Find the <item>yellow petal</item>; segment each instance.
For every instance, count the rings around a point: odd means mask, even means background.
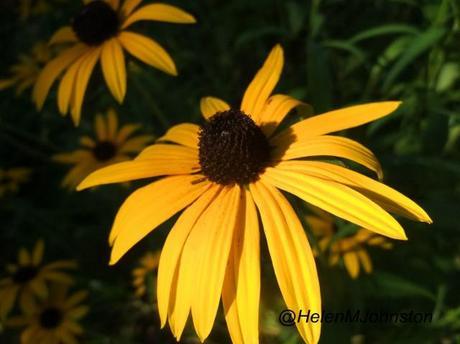
[[[288,308],[296,313],[309,311],[316,313],[321,313],[321,299],[318,278],[313,254],[304,230],[294,211],[284,196],[273,187],[260,180],[250,185],[250,191],[253,196],[261,217],[270,255],[281,292]],[[321,323],[307,322],[300,318],[296,325],[304,341],[311,344],[319,342]]]
[[[97,138],[99,141],[103,141],[107,140],[107,127],[105,119],[102,114],[97,114],[95,117],[94,122],[94,126]]]
[[[268,138],[272,134],[281,123],[286,116],[295,108],[303,115],[311,114],[313,110],[310,106],[296,99],[286,95],[281,94],[277,94],[270,97],[267,101],[261,113],[259,120],[259,124],[262,130]]]
[[[257,73],[255,77],[247,88],[242,101],[241,108],[247,115],[251,116],[256,123],[259,123],[260,116],[267,100],[278,82],[284,65],[284,53],[282,48],[278,43],[271,51],[261,69]]]
[[[383,172],[380,164],[378,160],[372,152],[364,146],[357,142],[347,138],[337,136],[323,135],[322,136],[314,137],[300,141],[296,141],[286,147],[286,146],[277,147],[275,153],[274,151],[275,161],[279,156],[281,160],[289,160],[307,157],[332,156],[351,160],[366,167],[375,172],[380,180],[383,178]]]
[[[14,305],[18,291],[18,287],[11,287],[3,290],[1,292],[0,297],[1,295],[0,308],[0,320],[2,320],[3,321],[8,314],[12,309]]]
[[[123,102],[126,92],[126,86],[127,82],[125,62],[124,54],[121,46],[117,38],[113,38],[110,40],[105,42],[102,47],[101,58],[101,64],[104,77],[108,87],[115,98],[119,103]]]
[[[287,140],[292,142],[293,138],[298,141],[311,137],[335,132],[359,126],[373,121],[390,114],[398,108],[401,102],[395,101],[382,102],[370,103],[348,107],[341,109],[332,111],[306,119],[295,124],[282,132],[274,138],[274,143],[279,144]]]
[[[129,53],[143,62],[152,66],[166,73],[176,76],[177,72],[175,64],[171,57],[158,43],[151,39],[135,33],[127,31],[123,31],[119,36],[120,41],[123,46]]]
[[[230,335],[234,344],[241,343],[259,343],[259,337],[258,329],[259,309],[260,287],[260,252],[258,218],[255,205],[252,199],[250,192],[246,190],[244,194],[244,200],[245,206],[243,215],[238,218],[242,221],[237,226],[234,235],[223,287],[222,297],[226,320]]]
[[[368,273],[368,274],[372,272],[372,263],[368,253],[363,249],[359,250],[356,251],[356,252],[366,273]]]
[[[45,100],[53,83],[65,69],[88,49],[84,44],[78,44],[64,51],[57,57],[48,63],[41,72],[33,89],[33,99],[39,111],[42,108]]]
[[[262,178],[271,184],[281,189],[291,193],[311,204],[346,220],[382,235],[401,240],[407,240],[404,230],[396,220],[379,206],[361,194],[346,186],[333,181],[324,179],[294,171],[278,167],[276,168],[268,168]]]
[[[280,167],[308,174],[320,178],[330,180],[334,182],[346,185],[356,190],[377,203],[387,210],[414,220],[431,223],[432,221],[426,212],[412,200],[395,190],[383,184],[361,174],[343,167],[333,164],[313,161],[305,162],[295,161],[297,162],[284,162],[279,164]]]
[[[169,233],[162,250],[158,270],[157,296],[158,300],[158,306],[162,328],[166,323],[168,313],[171,319],[172,330],[176,338],[180,338],[190,310],[191,302],[192,288],[185,288],[181,289],[177,299],[175,295],[177,283],[180,258],[186,241],[192,229],[201,215],[214,199],[221,189],[219,185],[212,185],[208,190],[183,212]],[[193,273],[190,277],[193,277]]]
[[[136,157],[136,160],[154,159],[167,160],[171,159],[176,160],[182,159],[189,161],[194,161],[198,162],[198,149],[172,144],[155,144],[147,147]]]
[[[119,147],[119,153],[137,153],[141,151],[146,145],[154,140],[154,137],[151,135],[142,135],[129,139]]]
[[[57,154],[52,157],[53,161],[54,161],[65,164],[73,164],[82,162],[91,159],[92,153],[88,150],[84,149],[80,149],[70,153],[65,153]]]
[[[156,3],[144,6],[137,10],[129,16],[123,24],[122,29],[126,28],[130,25],[138,21],[147,20],[159,21],[172,23],[183,24],[191,24],[196,22],[195,18],[190,14],[184,11],[177,7],[165,4]]]
[[[113,10],[117,11],[119,7],[120,3],[120,0],[106,0],[108,4],[112,7]]]
[[[67,309],[74,307],[83,301],[88,296],[88,292],[86,291],[78,291],[69,297],[65,302],[63,306]]]
[[[75,83],[75,87],[71,110],[72,119],[75,125],[78,125],[80,120],[81,110],[84,96],[90,77],[95,66],[100,56],[101,50],[100,48],[94,48],[79,68]]]
[[[157,141],[167,141],[183,145],[189,147],[194,148],[198,148],[198,140],[199,126],[195,124],[187,123],[181,123],[183,124],[176,125],[172,127],[168,130],[164,136],[160,137]]]
[[[196,287],[192,301],[191,311],[193,319],[193,323],[198,336],[202,342],[207,338],[212,328],[219,305],[220,298],[233,235],[237,221],[241,221],[240,217],[244,214],[240,200],[242,191],[240,186],[233,186],[225,189],[207,209],[193,230],[184,248],[184,255],[187,251],[189,242],[192,249],[198,251],[194,266],[196,282]],[[177,285],[180,293],[180,288],[185,286]]]
[[[51,45],[57,44],[68,43],[76,42],[77,41],[77,37],[71,26],[65,26],[60,29],[54,33],[48,44]]]
[[[109,109],[107,113],[107,138],[115,143],[116,139],[117,132],[118,126],[118,118],[116,113],[114,109]]]
[[[31,261],[33,265],[37,266],[38,265],[42,262],[44,251],[44,241],[42,240],[38,240],[34,248]]]
[[[200,101],[200,107],[203,117],[207,120],[208,120],[214,115],[218,112],[221,112],[226,111],[230,109],[230,106],[224,101],[218,98],[214,97],[203,97]]]
[[[125,17],[129,16],[140,4],[143,1],[141,0],[125,0],[122,6],[121,11]]]
[[[192,176],[178,176],[168,177],[152,183],[137,190],[129,196],[120,208],[116,216],[109,239],[109,242],[113,245],[110,264],[114,264],[134,245],[159,225],[191,203],[203,193],[211,185],[207,182],[197,182],[204,177],[197,175]]]
[[[354,279],[358,278],[360,268],[358,258],[356,252],[346,252],[343,257],[345,266],[350,276]]]
[[[21,248],[19,251],[18,257],[18,261],[20,265],[29,265],[31,262],[31,258],[29,253],[25,248]]]

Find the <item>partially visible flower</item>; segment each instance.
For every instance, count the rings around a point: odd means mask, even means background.
[[[66,71],[60,83],[58,91],[58,106],[61,113],[66,114],[70,111],[75,125],[79,123],[84,95],[91,75],[97,62],[101,61],[102,70],[107,86],[116,100],[121,104],[125,96],[127,79],[124,50],[141,61],[171,75],[177,75],[176,67],[170,55],[155,41],[143,35],[127,30],[132,24],[140,21],[149,20],[182,24],[188,24],[195,23],[195,17],[176,7],[160,3],[151,4],[138,8],[142,0],[98,0],[92,1],[86,0],[84,5],[72,20],[71,26],[66,26],[57,31],[51,39],[49,44],[69,43],[73,45],[64,51],[44,68],[34,88],[33,99],[39,110],[42,108],[51,87],[59,76]]]
[[[391,249],[393,245],[389,240],[382,236],[371,232],[363,228],[359,228],[354,234],[343,237],[335,238],[337,231],[337,227],[334,218],[329,214],[320,210],[315,210],[316,215],[307,215],[306,220],[312,230],[320,239],[318,245],[321,251],[329,255],[329,264],[334,267],[342,259],[346,269],[351,278],[356,279],[359,275],[361,268],[368,274],[372,272],[373,268],[371,259],[367,250],[368,246],[379,247],[385,249]]]
[[[13,193],[17,192],[20,184],[26,183],[29,179],[31,173],[31,169],[20,167],[15,167],[17,168],[3,169],[0,168],[0,198],[10,192]]]
[[[25,248],[21,248],[18,254],[18,260],[16,264],[10,264],[6,265],[7,277],[0,279],[0,319],[4,319],[15,305],[15,301],[19,298],[19,305],[23,311],[31,308],[31,304],[35,296],[44,298],[48,295],[47,281],[51,281],[66,284],[70,284],[74,281],[68,274],[60,271],[62,269],[73,268],[77,265],[72,261],[61,260],[45,265],[42,264],[44,249],[44,242],[40,239],[34,247],[33,251],[29,252]]]
[[[50,292],[48,296],[44,298],[40,298],[31,302],[28,308],[23,311],[23,315],[11,318],[6,324],[10,326],[24,326],[25,328],[21,334],[21,344],[58,344],[77,343],[76,337],[83,333],[83,329],[79,324],[79,320],[85,316],[90,308],[80,303],[87,297],[87,291],[79,291],[69,295],[68,286],[61,284],[54,284],[50,286]]]
[[[135,296],[140,297],[145,296],[148,286],[147,284],[154,281],[153,274],[158,268],[159,261],[161,250],[156,252],[148,252],[140,259],[140,263],[138,267],[133,270],[133,285],[135,289]]]
[[[85,178],[90,173],[102,167],[118,162],[129,160],[134,153],[138,153],[145,147],[147,143],[153,140],[153,136],[149,135],[133,135],[141,126],[137,124],[129,124],[119,127],[117,113],[112,109],[108,109],[106,117],[101,114],[96,115],[94,123],[95,139],[85,135],[81,137],[80,142],[81,148],[69,153],[56,154],[53,159],[59,163],[74,165],[65,177],[62,183],[63,187],[73,188]]]
[[[51,58],[52,54],[50,49],[46,43],[40,42],[35,44],[30,54],[23,54],[18,57],[18,62],[9,68],[10,74],[8,78],[0,80],[0,91],[12,87],[16,87],[16,94],[18,95],[22,94],[25,90],[33,86],[39,75],[41,70]]]

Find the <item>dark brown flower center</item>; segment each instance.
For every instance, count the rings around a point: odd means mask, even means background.
[[[104,1],[97,0],[90,2],[82,8],[80,12],[75,16],[72,23],[72,27],[78,38],[83,42],[89,45],[98,45],[110,38],[116,35],[119,29],[119,19],[117,13]]]
[[[93,149],[93,154],[95,158],[99,161],[107,161],[111,159],[115,156],[117,152],[117,148],[115,144],[109,141],[99,141]]]
[[[48,307],[50,308],[46,308],[41,312],[40,317],[40,319],[39,319],[41,327],[48,329],[53,329],[59,326],[63,320],[63,316],[62,311],[57,308],[53,307]]]
[[[210,180],[219,184],[226,185],[238,184],[243,185],[247,184],[256,180],[261,172],[267,167],[270,160],[270,148],[269,143],[265,135],[249,116],[239,110],[232,109],[224,112],[218,112],[205,123],[201,128],[199,136],[199,157],[202,173]]]
[[[14,282],[20,284],[24,284],[35,278],[38,272],[37,268],[33,266],[22,266],[14,273],[13,278],[12,276]]]

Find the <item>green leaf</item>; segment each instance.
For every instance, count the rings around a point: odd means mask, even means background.
[[[423,297],[434,301],[436,299],[434,294],[429,290],[409,280],[393,274],[380,272],[375,272],[375,280],[379,289],[385,295],[392,297],[405,297],[409,296],[414,297]]]
[[[323,41],[323,46],[326,47],[330,48],[344,51],[349,53],[356,57],[359,61],[364,61],[365,59],[365,55],[364,51],[363,51],[354,45],[346,41],[334,40],[329,40],[324,42]]]
[[[394,23],[396,24],[388,24],[368,29],[359,33],[347,41],[352,44],[368,39],[373,38],[380,36],[392,34],[405,34],[414,35],[419,33],[418,29],[412,26],[404,24],[400,24]]]

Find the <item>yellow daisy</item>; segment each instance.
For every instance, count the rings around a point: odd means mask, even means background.
[[[38,42],[33,48],[29,55],[20,55],[17,63],[10,67],[10,77],[0,80],[0,91],[12,87],[16,87],[16,94],[19,95],[23,93],[23,91],[33,86],[36,81],[41,70],[44,66],[51,58],[51,53],[50,49],[46,43]]]
[[[301,309],[321,312],[320,290],[313,254],[299,219],[280,189],[291,193],[311,204],[372,231],[395,239],[406,239],[403,228],[386,210],[405,215],[415,220],[432,222],[426,212],[405,196],[379,182],[344,167],[310,158],[329,156],[353,160],[381,174],[380,166],[375,157],[367,148],[352,140],[327,134],[364,124],[387,115],[399,107],[399,102],[370,103],[333,111],[303,120],[277,133],[276,128],[293,108],[301,106],[301,102],[283,94],[271,95],[283,68],[284,55],[281,46],[276,45],[246,90],[240,107],[231,107],[222,100],[209,97],[201,100],[201,109],[206,122],[200,126],[186,122],[173,127],[155,144],[145,149],[135,160],[113,165],[92,173],[78,186],[79,190],[98,185],[160,176],[164,177],[135,191],[121,207],[115,219],[109,239],[112,246],[111,264],[115,264],[130,248],[171,216],[185,208],[167,237],[160,258],[157,286],[158,307],[163,327],[167,320],[176,338],[180,338],[190,312],[195,329],[201,341],[205,340],[212,329],[221,295],[229,332],[234,343],[258,343],[258,316],[260,283],[259,216],[262,224],[277,280],[287,308],[297,311]],[[296,324],[302,338],[309,343],[318,343],[321,324],[301,321]]]
[[[87,296],[87,291],[79,291],[69,295],[68,286],[60,284],[54,284],[50,286],[50,294],[45,298],[41,298],[31,303],[22,316],[18,316],[9,320],[7,324],[11,326],[25,326],[24,330],[21,334],[21,344],[72,344],[77,343],[77,337],[83,333],[83,328],[78,324],[79,320],[87,314],[89,307],[80,304]]]
[[[96,115],[94,123],[94,129],[96,136],[94,139],[88,136],[82,136],[80,140],[81,148],[69,153],[56,154],[53,158],[56,161],[65,164],[74,165],[64,178],[62,184],[65,187],[74,188],[90,173],[102,167],[118,162],[129,160],[134,153],[138,153],[145,147],[147,143],[153,140],[153,136],[149,135],[133,135],[140,127],[140,125],[134,124],[127,124],[119,128],[117,114],[113,109],[109,109],[106,116],[100,114]]]
[[[127,29],[134,23],[145,20],[150,20],[184,24],[195,23],[194,17],[181,9],[168,5],[159,3],[151,4],[138,8],[142,0],[96,0],[92,1],[86,0],[84,5],[74,18],[71,26],[66,26],[57,31],[51,39],[49,44],[68,43],[73,44],[47,64],[41,73],[34,88],[33,99],[40,111],[52,85],[59,76],[66,70],[58,88],[58,106],[60,111],[64,116],[70,110],[74,123],[78,126],[84,96],[87,85],[96,63],[100,60],[103,74],[108,87],[112,94],[119,103],[123,101],[126,91],[126,85],[127,81],[124,50],[141,61],[171,75],[177,75],[175,64],[169,55],[156,41]]]
[[[337,228],[334,219],[330,214],[320,211],[316,211],[317,215],[310,215],[306,217],[306,220],[315,234],[321,238],[318,243],[319,247],[322,252],[329,252],[329,265],[336,266],[342,257],[346,269],[349,275],[354,279],[358,277],[360,272],[361,266],[365,273],[371,273],[373,269],[371,260],[366,248],[368,246],[379,247],[385,249],[392,249],[392,244],[389,240],[382,236],[371,232],[363,228],[358,229],[357,233],[344,237],[334,238]]]
[[[26,183],[29,179],[31,173],[31,169],[20,167],[14,167],[16,168],[4,169],[0,169],[0,198],[4,196],[8,193],[14,193],[18,191],[20,184]]]
[[[47,281],[53,281],[67,284],[72,283],[72,278],[66,273],[60,271],[61,269],[72,268],[76,266],[75,262],[62,260],[51,263],[46,265],[42,265],[44,249],[44,244],[42,240],[38,240],[32,252],[28,252],[25,248],[21,248],[18,255],[18,262],[15,264],[10,264],[6,265],[7,277],[0,279],[0,319],[5,318],[14,306],[16,299],[19,299],[19,306],[24,310],[28,308],[33,300],[34,296],[46,297],[48,290],[46,284]]]
[[[140,265],[133,270],[133,285],[135,289],[135,295],[140,298],[146,294],[147,287],[147,283],[149,283],[149,276],[153,277],[153,273],[157,270],[159,262],[160,255],[160,251],[156,252],[147,252],[140,260]]]

